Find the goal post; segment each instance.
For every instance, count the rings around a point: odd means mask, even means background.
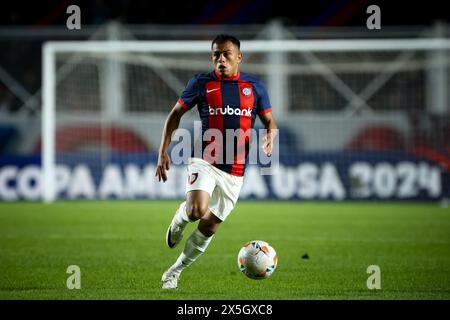
[[[66,99],[64,109],[67,117],[81,117],[96,113],[99,121],[111,124],[124,115],[120,112],[136,111],[134,115],[130,115],[129,122],[138,121],[142,113],[158,116],[160,123],[165,110],[175,103],[174,97],[180,94],[188,78],[201,71],[207,71],[211,41],[52,41],[44,44],[42,62],[43,67],[42,78],[43,89],[42,122],[42,197],[45,202],[53,202],[58,196],[56,172],[57,168],[57,153],[56,130],[61,99]],[[371,109],[369,101],[394,73],[419,69],[430,78],[429,83],[439,83],[443,90],[429,89],[441,96],[434,98],[441,102],[437,106],[432,99],[427,102],[433,107],[428,111],[449,114],[448,98],[445,88],[448,88],[448,72],[428,72],[439,69],[448,70],[448,58],[450,50],[450,39],[369,39],[335,40],[246,40],[241,42],[241,50],[245,53],[242,69],[266,79],[275,67],[286,79],[286,86],[277,86],[278,92],[273,97],[283,97],[282,102],[271,100],[276,116],[278,111],[287,124],[291,114],[303,112],[302,116],[313,119],[317,116],[346,117],[362,112],[369,117],[377,118],[378,112]],[[133,84],[123,84],[123,89],[108,90],[103,83],[102,70],[109,67],[107,62],[112,60],[128,66],[124,73]],[[104,110],[111,107],[111,103],[95,106],[106,95],[118,94],[120,90],[126,91],[127,97],[117,100],[128,104],[127,108],[120,106],[121,111],[114,117]],[[371,74],[380,70],[381,62],[388,66],[383,68],[385,74],[364,87],[357,83],[360,75]],[[75,114],[70,108],[75,96],[69,97],[72,89],[80,90],[79,103],[92,104],[89,110],[81,107]],[[281,65],[267,63],[269,54],[290,54]],[[306,92],[311,102],[304,102],[303,106],[311,105],[310,109],[298,110],[294,103]],[[306,82],[314,83],[317,79],[302,80],[304,74],[320,76],[323,81],[319,86],[304,87]],[[102,130],[96,134],[104,141],[105,135],[110,136],[117,134],[117,130]],[[443,56],[443,62],[429,64],[431,58],[421,57],[431,53],[431,57]],[[416,61],[410,61],[407,53],[420,52],[421,58]],[[350,75],[356,75],[350,80],[355,82],[356,89],[344,81]],[[407,80],[401,80],[405,90],[414,90]],[[107,150],[101,151],[103,160],[110,156]],[[314,105],[314,100],[324,101],[321,106]],[[151,110],[144,109],[144,105],[156,108]],[[141,83],[151,78],[156,82]],[[93,93],[88,96],[82,95],[89,90]],[[61,73],[65,73],[64,78],[60,84]],[[328,149],[325,142],[323,147],[317,148]],[[115,73],[108,73],[110,78]],[[448,101],[444,106],[441,101]],[[361,58],[355,62],[354,57]],[[405,108],[399,104],[398,109]],[[155,135],[161,134],[155,130]],[[330,93],[324,94],[329,89]]]
[[[42,171],[42,196],[44,201],[48,203],[52,202],[56,199],[55,186],[55,91],[56,87],[55,82],[55,51],[52,47],[52,43],[46,43],[43,47],[43,54],[42,83],[43,87],[42,102],[42,139],[41,155]]]

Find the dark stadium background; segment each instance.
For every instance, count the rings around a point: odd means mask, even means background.
[[[228,1],[176,1],[158,2],[142,0],[127,1],[121,0],[69,0],[59,1],[55,0],[27,1],[9,1],[2,3],[0,18],[0,25],[31,25],[36,27],[48,25],[55,25],[65,23],[65,8],[71,4],[78,4],[82,9],[82,24],[100,24],[111,19],[115,19],[128,24],[263,24],[274,18],[281,18],[288,24],[306,26],[353,26],[364,25],[367,15],[365,11],[368,5],[376,4],[382,9],[382,22],[384,26],[401,25],[428,25],[437,20],[449,20],[449,15],[445,8],[445,1],[380,1],[358,0],[311,1],[305,2],[258,0]]]

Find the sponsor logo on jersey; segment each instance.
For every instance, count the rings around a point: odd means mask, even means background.
[[[238,116],[251,117],[252,115],[252,110],[254,110],[250,107],[246,109],[234,108],[228,105],[224,108],[219,108],[221,107],[214,108],[210,106],[209,107],[209,114],[212,115],[220,115],[218,114],[225,115],[234,115]]]

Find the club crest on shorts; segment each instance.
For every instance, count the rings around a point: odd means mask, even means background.
[[[242,92],[245,96],[250,96],[252,92],[251,88],[244,88],[243,87]]]
[[[188,181],[191,186],[196,181],[198,177],[198,173],[192,173],[192,174],[188,176]]]

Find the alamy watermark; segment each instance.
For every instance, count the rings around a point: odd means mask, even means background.
[[[369,7],[368,5],[366,12],[368,14],[372,14],[367,18],[366,23],[366,25],[369,30],[372,30],[377,29],[377,30],[381,29],[381,10],[379,6],[375,5],[370,5]]]
[[[66,284],[67,288],[71,290],[76,289],[81,289],[81,271],[79,266],[75,265],[71,265],[67,267],[66,273],[71,275],[67,278]]]
[[[369,267],[368,265],[366,272],[370,275],[367,280],[366,284],[368,289],[370,290],[377,289],[381,289],[381,270],[379,266],[377,265],[370,265]]]
[[[71,5],[67,7],[66,12],[66,13],[71,15],[66,19],[66,25],[67,29],[72,30],[80,30],[81,28],[81,10],[79,6],[77,5]]]
[[[271,130],[272,148],[271,153],[267,153],[263,148],[267,137],[268,129],[225,129],[224,131],[217,129],[207,129],[202,134],[202,125],[201,121],[194,121],[193,137],[191,131],[183,128],[177,129],[172,137],[172,143],[176,143],[171,150],[170,158],[173,164],[179,165],[184,164],[188,164],[189,157],[185,156],[193,153],[194,157],[204,159],[210,163],[221,164],[240,164],[259,165],[260,175],[275,175],[279,167],[279,137],[277,129]]]

